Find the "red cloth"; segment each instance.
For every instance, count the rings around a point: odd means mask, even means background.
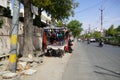
[[[47,48],[47,44],[46,33],[44,33],[43,38],[43,42],[45,50]]]
[[[65,46],[64,50],[65,50],[67,53],[69,49],[68,46],[69,45]]]

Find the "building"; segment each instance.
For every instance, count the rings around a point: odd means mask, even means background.
[[[10,0],[0,0],[0,6],[5,7],[3,8],[8,8],[6,7],[10,4]]]
[[[8,7],[11,9],[9,10],[12,10],[11,1],[12,0],[0,0],[0,15],[3,15],[3,10]]]
[[[2,15],[4,7],[5,8],[10,7],[11,12],[11,16],[13,16],[13,10],[12,5],[14,4],[10,3],[13,1],[9,0],[0,0],[0,15]],[[41,20],[43,24],[50,24],[51,20],[52,19],[48,16],[47,15],[45,12],[42,12],[41,16]],[[34,14],[33,18],[35,18],[35,15],[38,15],[38,8],[32,5],[31,6],[33,15]],[[24,17],[24,7],[21,3],[20,6],[21,7],[20,10],[20,17]]]

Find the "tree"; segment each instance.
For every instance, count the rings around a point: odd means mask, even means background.
[[[95,31],[93,34],[94,38],[100,38],[101,37],[101,33],[99,31]]]
[[[46,7],[51,6],[52,6],[52,4],[51,0],[31,0],[34,2],[32,4],[37,7],[38,7],[38,16],[36,16],[39,21],[39,25],[37,22],[38,27],[42,26],[41,25],[41,17],[42,11],[46,11]],[[39,17],[39,18],[38,19],[38,17]]]
[[[117,28],[117,31],[120,31],[120,24]]]
[[[78,5],[78,3],[76,3],[72,0],[51,0],[52,3],[53,1],[53,6],[51,6],[47,7],[47,13],[52,15],[51,16],[51,17],[56,19],[59,20],[68,19],[69,16],[74,15],[74,13],[73,9],[77,7]]]
[[[74,37],[75,37],[79,36],[82,30],[83,30],[81,26],[82,26],[82,22],[81,24],[80,22],[76,20],[72,20],[70,23],[69,22],[67,26],[70,30],[70,32],[71,30]]]
[[[62,28],[63,24],[62,21],[58,21],[57,26],[61,26]]]
[[[38,8],[39,6],[39,15],[41,15],[41,13],[44,9],[46,11],[49,16],[50,14],[53,21],[53,23],[55,19],[58,20],[62,20],[66,18],[68,19],[69,16],[74,14],[74,13],[73,9],[77,7],[78,5],[78,3],[76,3],[72,0],[33,0],[33,4],[37,6]]]
[[[31,6],[32,0],[21,0],[22,4],[23,2],[24,8],[24,28],[23,26],[24,33],[24,41],[23,52],[23,56],[26,56],[24,57],[29,56],[27,55],[33,53],[33,46],[32,39],[33,33],[32,35],[33,29],[33,22],[31,10]]]
[[[31,4],[32,4],[38,7],[39,18],[41,15],[41,13],[44,9],[49,15],[53,16],[51,17],[59,20],[61,19],[68,18],[73,12],[73,10],[71,10],[77,6],[77,4],[74,4],[73,6],[73,0],[21,0],[22,4],[23,2],[24,8],[24,28],[23,26],[24,32],[24,44],[23,51],[23,55],[26,56],[31,53],[33,52],[32,38],[33,22],[31,10]],[[41,23],[41,19],[40,17],[40,21]]]
[[[120,25],[116,28],[117,34],[118,35],[120,35]]]
[[[116,28],[117,32],[117,35],[119,42],[120,45],[120,25]]]
[[[109,36],[115,37],[115,36],[117,33],[116,28],[115,30],[114,25],[110,25],[112,26],[108,29],[107,34]]]

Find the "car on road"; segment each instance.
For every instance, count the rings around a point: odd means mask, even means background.
[[[80,38],[77,39],[80,43],[81,39]]]
[[[90,38],[90,42],[96,42],[96,39],[94,38]]]

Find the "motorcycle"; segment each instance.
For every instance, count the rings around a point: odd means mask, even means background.
[[[99,47],[103,47],[104,42],[103,44],[102,40],[100,43],[99,41]]]
[[[73,49],[72,50],[73,43],[72,45],[73,40],[72,42],[69,38],[68,45],[64,47],[65,52],[67,52],[72,53]]]
[[[87,41],[87,44],[90,44],[90,41]]]
[[[90,39],[87,39],[87,44],[90,44]]]

